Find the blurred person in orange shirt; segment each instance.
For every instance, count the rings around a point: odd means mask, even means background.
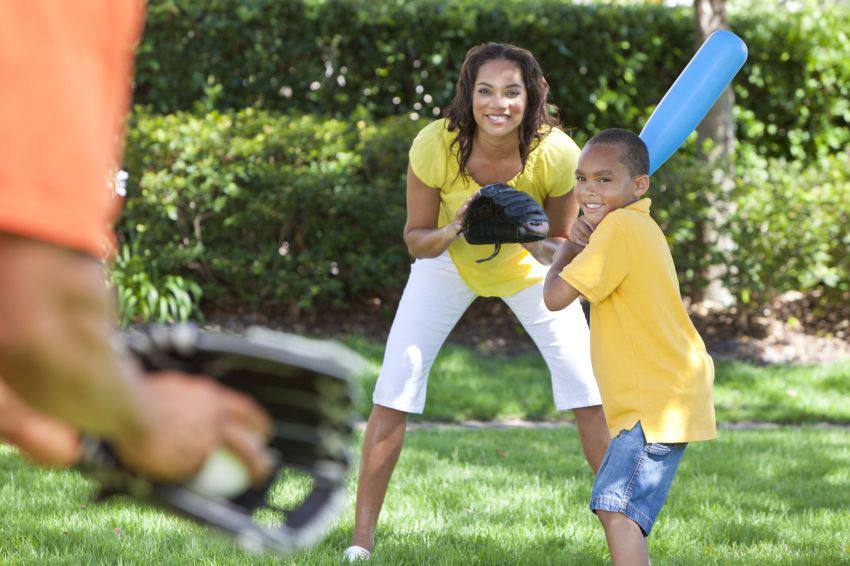
[[[251,400],[208,379],[169,371],[147,376],[130,359],[112,346],[116,310],[99,257],[112,245],[111,223],[118,209],[107,180],[120,164],[125,117],[129,103],[134,49],[141,34],[145,5],[139,0],[78,0],[74,2],[0,0],[0,377],[0,437],[17,445],[31,459],[45,465],[71,466],[79,457],[78,430],[109,439],[124,464],[158,479],[178,481],[198,471],[211,450],[223,444],[242,457],[256,482],[267,476],[270,466],[264,447],[270,421],[262,409]]]

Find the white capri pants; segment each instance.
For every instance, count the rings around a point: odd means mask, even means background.
[[[449,333],[477,296],[461,278],[449,254],[445,252],[437,258],[418,259],[414,262],[389,334],[381,370],[373,394],[375,404],[410,413],[421,413],[425,406],[427,382],[431,367]],[[557,313],[549,311],[543,301],[543,281],[503,299],[515,314],[542,354],[551,373],[553,395],[556,409],[564,410],[601,404],[600,394],[591,368],[589,330],[578,300]]]

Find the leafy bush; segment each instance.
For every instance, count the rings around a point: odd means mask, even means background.
[[[206,308],[231,310],[297,311],[317,305],[342,305],[375,297],[391,299],[403,288],[410,260],[401,237],[405,214],[404,178],[409,144],[426,121],[394,116],[374,123],[361,116],[347,122],[314,116],[289,116],[250,109],[237,112],[179,113],[161,117],[137,108],[129,135],[126,166],[130,172],[126,210],[118,231],[128,244],[119,256],[115,276],[130,318],[183,317],[187,312],[186,295],[169,291],[168,282],[185,290],[196,309],[202,288]],[[794,160],[762,157],[752,146],[741,145],[729,218],[717,231],[730,237],[734,249],[724,252],[714,243],[704,244],[701,228],[712,212],[707,196],[717,190],[697,155],[693,138],[652,178],[653,213],[670,242],[684,295],[693,295],[705,287],[700,268],[712,261],[729,266],[727,285],[744,305],[756,306],[787,290],[824,289],[837,301],[850,289],[850,260],[848,256],[850,208],[846,195],[850,174],[848,155],[824,156],[808,167]],[[164,307],[152,298],[184,306]]]
[[[708,282],[705,278],[705,268],[712,260],[712,247],[704,244],[703,227],[709,220],[710,206],[708,196],[715,188],[711,182],[711,176],[703,162],[697,156],[695,139],[691,139],[667,162],[652,176],[650,190],[647,196],[652,199],[651,214],[663,230],[671,249],[679,279],[682,295],[693,297],[705,288]]]
[[[494,5],[483,0],[438,1],[266,0],[155,0],[150,3],[147,28],[138,59],[136,99],[146,105],[136,109],[129,135],[126,166],[131,172],[127,210],[118,231],[125,243],[112,270],[125,321],[182,319],[198,313],[202,295],[205,308],[297,311],[319,304],[341,305],[371,297],[393,298],[403,286],[410,260],[402,241],[406,155],[414,134],[449,102],[466,48],[487,40],[513,42],[533,49],[545,70],[564,121],[580,144],[599,129],[615,125],[637,130],[694,51],[691,9],[651,5],[571,4],[558,0],[522,0]],[[733,18],[732,26],[748,43],[751,57],[734,83],[739,144],[738,176],[724,224],[711,227],[732,240],[732,250],[704,241],[703,228],[715,215],[707,197],[717,190],[697,155],[693,136],[652,179],[653,210],[671,245],[684,295],[694,295],[704,288],[703,266],[720,263],[729,267],[726,284],[744,307],[755,308],[782,291],[820,289],[834,302],[850,292],[847,186],[850,178],[846,148],[850,143],[850,36],[842,32],[850,23],[847,7],[809,2],[797,11],[747,3]]]
[[[768,6],[752,2],[745,15],[735,21],[749,47],[749,58],[742,77],[735,80],[738,132],[740,139],[757,146],[764,155],[801,159],[835,153],[850,145],[850,57],[850,36],[846,32],[850,24],[850,11],[847,7],[809,1],[801,11],[773,10]]]
[[[694,52],[692,7],[668,8],[655,3],[623,6],[606,3],[571,4],[560,0],[520,0],[498,3],[481,0],[399,0],[395,2],[339,0],[211,0],[201,3],[190,0],[155,0],[150,3],[148,22],[138,60],[136,99],[161,113],[189,109],[212,92],[214,106],[222,110],[249,107],[335,116],[346,120],[361,107],[377,118],[391,115],[432,117],[450,101],[461,60],[469,46],[485,41],[511,41],[531,49],[541,62],[566,125],[577,128],[579,139],[610,125],[638,129]],[[848,10],[840,5],[809,2],[800,10],[748,2],[745,10],[732,15],[732,28],[747,41],[751,56],[735,83],[740,138],[768,155],[784,157],[832,153],[850,143],[850,36],[844,32],[850,25]]]
[[[198,306],[203,294],[200,285],[196,282],[178,275],[160,274],[155,256],[150,249],[142,249],[137,239],[130,244],[122,244],[109,271],[110,284],[117,290],[119,318],[121,325],[125,327],[133,323],[186,321],[191,318],[203,318]]]
[[[850,184],[850,154],[845,153],[819,159],[811,166],[805,167],[798,162],[772,158],[765,159],[752,152],[744,152],[739,161],[739,175],[733,202],[735,210],[721,230],[731,235],[735,245],[733,250],[720,258],[731,268],[726,283],[742,305],[762,305],[785,291],[819,289],[826,292],[827,300],[840,301],[842,295],[850,291],[850,230],[850,202],[847,191]]]
[[[162,272],[180,274],[202,283],[206,303],[214,308],[301,309],[319,302],[341,305],[352,297],[380,295],[403,285],[409,260],[401,238],[404,210],[404,185],[400,181],[406,167],[406,152],[418,126],[407,119],[392,118],[382,128],[362,121],[351,123],[308,116],[290,117],[249,109],[231,113],[152,115],[137,109],[129,134],[125,167],[130,171],[126,211],[119,230],[129,238],[142,236],[157,253],[152,259]]]

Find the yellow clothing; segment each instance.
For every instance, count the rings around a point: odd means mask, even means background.
[[[664,235],[649,213],[650,199],[641,200],[608,214],[593,232],[587,247],[559,274],[591,302],[591,357],[612,438],[640,420],[648,442],[678,443],[716,438],[715,414],[712,398],[713,364],[682,303],[673,260]]]
[[[478,264],[474,260],[485,258],[493,252],[493,246],[468,244],[461,236],[449,247],[449,252],[463,280],[477,295],[501,297],[509,296],[536,283],[546,276],[546,268],[540,264],[519,244],[503,244],[499,254],[490,261]],[[458,147],[449,148],[457,133],[448,131],[446,118],[431,123],[421,130],[414,140],[409,155],[410,165],[415,175],[427,185],[440,191],[441,204],[437,227],[445,226],[453,220],[458,209],[468,197],[481,188],[473,179],[464,180],[460,175],[456,156],[452,152]],[[542,205],[548,196],[557,197],[569,193],[575,185],[575,171],[581,150],[562,130],[554,129],[529,153],[525,168],[507,183],[518,190],[526,192]]]

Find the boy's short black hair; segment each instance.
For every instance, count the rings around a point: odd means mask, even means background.
[[[642,139],[629,130],[618,128],[609,128],[594,136],[587,142],[586,146],[597,144],[611,145],[618,146],[621,150],[620,160],[627,168],[631,177],[649,174],[649,153],[646,145]]]

